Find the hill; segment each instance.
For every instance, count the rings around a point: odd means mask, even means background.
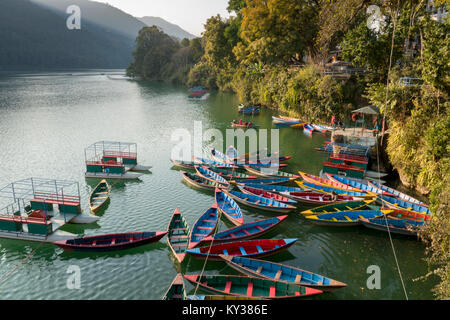
[[[179,40],[181,40],[185,38],[191,39],[196,38],[196,36],[186,31],[177,25],[176,25],[165,20],[159,17],[158,17],[144,16],[146,17],[138,18],[138,19],[142,22],[146,24],[148,26],[152,26],[154,25],[160,28],[162,31],[170,36],[177,38]]]

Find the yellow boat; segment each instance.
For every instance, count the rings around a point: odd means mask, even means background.
[[[92,213],[96,213],[106,204],[110,197],[110,187],[107,182],[106,179],[104,179],[100,181],[100,182],[93,190],[90,195],[90,209]]]

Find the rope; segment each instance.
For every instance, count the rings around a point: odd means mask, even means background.
[[[18,264],[8,273],[0,280],[0,285],[3,283],[16,271],[27,261],[32,257],[35,253],[44,243],[45,242],[41,242],[33,251]]]

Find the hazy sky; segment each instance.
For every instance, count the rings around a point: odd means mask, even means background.
[[[176,24],[187,31],[199,37],[204,30],[204,25],[209,17],[219,14],[223,17],[228,17],[229,15],[226,9],[228,4],[228,0],[94,0],[94,1],[107,3],[124,11],[136,17],[151,16],[161,17],[169,22]]]

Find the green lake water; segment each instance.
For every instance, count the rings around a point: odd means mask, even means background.
[[[214,201],[213,193],[192,188],[183,183],[181,175],[169,160],[175,143],[170,138],[175,129],[193,130],[195,121],[201,121],[203,129],[216,128],[224,132],[230,125],[230,121],[241,118],[237,112],[238,99],[232,94],[212,92],[207,101],[188,101],[188,89],[159,83],[148,83],[110,79],[105,71],[35,74],[0,74],[0,187],[17,180],[32,177],[75,180],[80,183],[83,209],[87,207],[89,192],[98,180],[84,178],[84,147],[101,140],[136,142],[138,146],[138,159],[140,163],[154,167],[137,181],[121,182],[114,185],[111,193],[111,201],[98,222],[90,225],[67,225],[62,230],[83,235],[94,235],[108,233],[165,230],[175,207],[181,210],[191,227],[195,221]],[[160,299],[178,271],[185,273],[200,273],[204,263],[188,256],[181,266],[175,264],[167,243],[167,237],[158,242],[131,250],[100,254],[66,252],[51,244],[44,244],[22,265],[0,285],[0,299]],[[300,206],[284,223],[264,237],[271,238],[299,238],[289,250],[266,259],[319,273],[346,283],[349,287],[317,296],[313,299],[405,299],[388,234],[360,227],[346,228],[319,227],[307,222],[298,212],[308,207]],[[393,242],[409,299],[433,299],[431,290],[437,280],[412,281],[428,272],[424,257],[425,246],[414,239],[393,235]],[[321,135],[305,136],[300,129],[285,128],[279,131],[281,155],[292,155],[285,171],[294,172],[300,170],[318,175],[324,155],[316,151],[328,138]],[[40,244],[32,242],[0,239],[0,280],[9,273]],[[369,290],[365,284],[370,275],[366,269],[372,265],[379,266],[381,271],[381,289]],[[81,289],[67,288],[68,269],[73,264],[81,269]],[[262,128],[272,128],[271,116],[276,113],[265,109],[256,117],[244,116]],[[242,207],[245,222],[267,218],[277,214]],[[208,262],[204,273],[237,274],[234,270],[219,262]],[[220,231],[231,226],[221,222]],[[187,291],[193,293],[194,287],[187,283]]]

